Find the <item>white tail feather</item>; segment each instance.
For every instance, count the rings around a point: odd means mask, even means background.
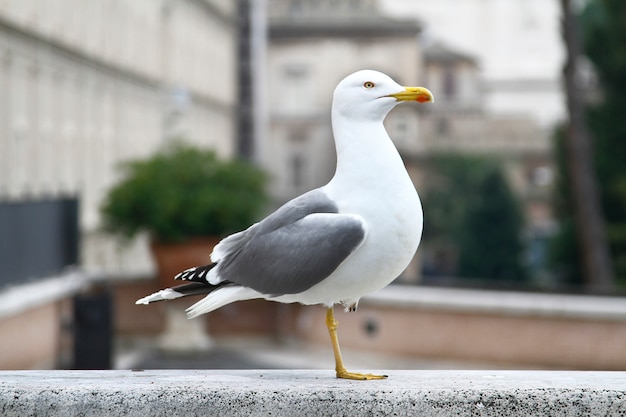
[[[170,288],[166,288],[168,289],[161,290],[152,294],[137,300],[135,304],[148,304],[152,302],[164,300],[170,300],[182,297],[182,294]]]
[[[226,286],[212,292],[204,298],[191,306],[186,311],[189,319],[194,318],[198,316],[212,311],[232,302],[266,297],[262,294],[249,288],[233,286]]]

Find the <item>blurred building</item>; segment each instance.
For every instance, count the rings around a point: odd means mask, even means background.
[[[548,131],[529,113],[519,113],[501,114],[490,111],[486,104],[483,77],[479,69],[479,61],[469,54],[455,50],[440,41],[431,43],[424,51],[424,84],[438,92],[436,106],[427,106],[421,116],[420,142],[413,156],[425,160],[430,156],[445,153],[470,154],[492,157],[501,160],[510,184],[521,203],[526,220],[526,237],[529,263],[535,274],[541,274],[546,261],[547,239],[554,231],[555,226],[551,208],[551,189],[553,178],[552,141]],[[427,169],[427,164],[416,163],[415,166]]]
[[[435,21],[422,26],[417,20],[397,20],[383,13],[380,8],[385,2],[367,0],[344,2],[293,0],[271,0],[269,7],[268,81],[269,132],[262,161],[274,176],[274,199],[282,202],[312,188],[325,184],[334,172],[335,154],[330,123],[331,94],[337,82],[344,76],[358,69],[371,68],[385,72],[401,83],[427,86],[436,95],[436,104],[432,106],[398,106],[386,120],[387,129],[403,157],[418,190],[424,191],[429,157],[441,153],[469,153],[496,157],[503,160],[511,183],[524,204],[524,210],[529,221],[528,236],[545,236],[553,227],[548,196],[552,170],[549,131],[534,112],[522,106],[495,112],[491,107],[494,91],[483,67],[483,58],[450,46],[447,42],[418,35]],[[415,262],[404,275],[405,279],[418,280],[419,263]],[[527,85],[525,79],[518,75],[508,83]]]
[[[59,273],[65,266],[78,264],[103,268],[106,272],[145,273],[151,265],[142,244],[120,250],[110,237],[99,234],[99,207],[106,191],[116,179],[118,162],[149,155],[170,138],[181,136],[200,146],[212,148],[225,157],[235,152],[237,104],[237,50],[239,23],[236,3],[229,0],[94,0],[79,2],[72,0],[31,0],[27,1],[0,1],[0,301],[0,330],[6,335],[0,358],[1,368],[21,368],[67,366],[68,334],[73,332],[82,343],[87,339],[71,322],[86,324],[78,310],[71,311],[79,305],[76,293],[83,290],[91,278],[82,272]],[[96,303],[89,301],[88,316],[99,318]],[[35,284],[23,284],[37,277]]]
[[[215,148],[222,156],[234,152],[235,134],[238,24],[236,3],[226,0],[135,1],[127,0],[77,2],[69,0],[0,1],[0,152],[0,202],[18,202],[71,197],[79,201],[80,227],[84,241],[82,256],[84,264],[102,266],[113,263],[110,258],[117,255],[107,239],[102,240],[96,232],[99,222],[98,208],[106,190],[116,179],[116,164],[120,161],[148,155],[170,137],[183,136],[202,146]]]
[[[421,82],[432,90],[437,98],[437,105],[424,108],[428,115],[423,118],[420,141],[426,152],[456,151],[494,155],[506,160],[509,177],[518,194],[525,199],[527,215],[534,230],[549,230],[552,226],[547,199],[552,178],[551,144],[550,137],[553,128],[564,116],[564,98],[561,85],[561,73],[564,51],[560,30],[560,7],[558,3],[538,0],[513,0],[505,2],[477,0],[380,0],[380,7],[391,16],[417,16],[424,22],[423,39],[424,49],[425,77]]]
[[[324,185],[334,173],[335,151],[330,122],[330,109],[334,87],[345,76],[355,71],[367,68],[385,72],[401,83],[413,84],[420,78],[421,56],[418,35],[422,27],[417,21],[392,19],[380,13],[376,1],[366,0],[343,2],[288,0],[271,0],[269,4],[268,79],[269,132],[262,159],[274,178],[273,196],[279,201],[285,201],[305,191]],[[393,138],[401,144],[402,140],[417,137],[417,118],[406,115],[415,115],[416,107],[406,106],[393,112],[386,122],[390,124],[403,124],[405,131]]]
[[[524,168],[526,179],[512,177],[512,185],[520,192],[533,185],[542,185],[537,170],[551,169],[551,141],[547,131],[540,126],[529,114],[515,114],[503,115],[491,113],[485,105],[485,93],[477,59],[466,53],[459,52],[439,42],[426,47],[424,54],[424,84],[439,92],[436,106],[427,107],[422,114],[422,127],[420,141],[425,153],[452,152],[498,156],[505,159],[522,159],[529,164]]]
[[[116,180],[116,162],[149,154],[167,139],[181,134],[226,156],[236,151],[257,157],[274,177],[272,192],[278,203],[324,183],[333,175],[335,158],[330,121],[331,94],[338,80],[357,69],[370,68],[386,72],[401,83],[427,85],[437,96],[436,106],[398,106],[385,122],[418,187],[423,176],[421,160],[433,152],[451,151],[494,153],[516,161],[524,154],[524,164],[510,164],[510,176],[520,191],[536,195],[533,181],[543,184],[549,176],[547,130],[528,105],[528,94],[551,105],[542,94],[553,94],[553,75],[544,76],[547,63],[519,64],[530,45],[517,39],[530,27],[545,35],[550,27],[538,13],[539,5],[498,7],[470,2],[462,6],[469,17],[479,13],[488,25],[471,31],[467,40],[454,35],[468,28],[459,24],[459,30],[441,34],[440,24],[447,29],[460,19],[445,13],[455,1],[437,6],[424,2],[425,27],[416,20],[392,18],[386,12],[418,17],[412,2],[364,0],[349,1],[269,0],[262,11],[263,2],[240,0],[91,1],[78,7],[69,0],[0,3],[0,175],[0,202],[59,201],[70,216],[78,214],[78,235],[83,239],[82,250],[74,250],[75,241],[62,256],[74,259],[81,253],[83,265],[96,266],[122,265],[125,274],[134,267],[144,273],[148,261],[140,245],[119,251],[109,238],[97,233],[99,205],[106,189]],[[264,33],[245,20],[248,12],[259,18],[259,10],[268,15],[267,68],[259,69],[253,57],[238,67],[237,48]],[[506,65],[507,50],[492,36],[496,29],[520,49],[506,85],[518,88],[516,108],[493,106]],[[235,121],[243,109],[257,119],[241,119],[247,142],[237,142]],[[268,117],[239,105],[246,100],[251,107],[266,101]],[[530,214],[546,217],[545,204],[528,206]],[[469,46],[469,53],[450,46],[448,41]],[[472,49],[482,38],[485,46],[477,56]],[[266,135],[254,130],[259,122],[267,123]],[[501,22],[517,22],[507,32]],[[433,39],[433,34],[444,36],[446,44]],[[426,30],[431,39],[418,35]],[[248,23],[245,36],[238,35]],[[522,74],[531,74],[532,84]],[[256,97],[246,96],[256,88]],[[536,49],[545,54],[549,47]]]
[[[565,117],[564,98],[561,83],[561,71],[565,54],[561,35],[560,2],[539,0],[513,0],[505,1],[483,0],[380,0],[380,7],[391,16],[418,17],[424,22],[424,44],[441,41],[455,49],[471,54],[480,64],[484,105],[488,113],[505,116],[526,115],[543,128],[550,128]],[[438,91],[434,90],[435,95],[439,96]]]

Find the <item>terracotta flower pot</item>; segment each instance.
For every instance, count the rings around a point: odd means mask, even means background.
[[[160,288],[172,287],[183,282],[174,280],[174,276],[180,272],[193,266],[204,265],[210,262],[210,254],[216,244],[221,240],[217,237],[206,237],[202,238],[193,238],[181,243],[167,243],[151,242],[151,249],[157,268],[158,283]],[[187,320],[180,305],[176,305],[176,300],[162,305],[165,321],[164,329],[159,339],[159,347],[166,350],[184,351],[207,350],[211,345],[211,339],[207,331],[207,324],[206,317],[201,320]],[[188,305],[188,300],[185,300],[184,305]]]
[[[184,270],[196,266],[208,264],[210,261],[210,254],[216,244],[220,241],[220,237],[203,237],[201,238],[193,238],[184,242],[176,243],[167,243],[151,242],[151,249],[157,268],[157,273],[160,284],[163,288],[173,286],[179,284],[174,281],[174,276]]]

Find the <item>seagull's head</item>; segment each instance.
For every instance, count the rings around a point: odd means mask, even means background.
[[[333,112],[337,112],[342,116],[354,119],[383,120],[389,111],[399,103],[407,101],[416,101],[421,103],[434,102],[434,97],[428,89],[421,87],[405,87],[400,85],[384,73],[371,70],[362,70],[349,75],[338,84],[334,92],[333,101]]]

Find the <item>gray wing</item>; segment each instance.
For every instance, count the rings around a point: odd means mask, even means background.
[[[299,293],[313,286],[328,276],[355,250],[360,246],[365,237],[365,224],[359,216],[339,213],[336,205],[320,190],[314,190],[287,203],[264,220],[241,234],[237,240],[237,245],[232,245],[227,253],[221,254],[217,267],[217,273],[221,281],[229,281],[248,287],[265,294],[279,295]]]

